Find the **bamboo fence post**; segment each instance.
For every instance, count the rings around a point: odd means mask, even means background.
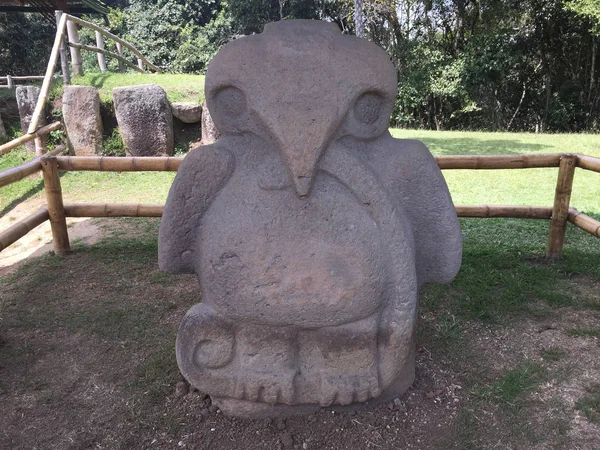
[[[551,223],[546,255],[548,259],[555,260],[561,257],[563,247],[570,202],[575,169],[577,164],[577,155],[566,154],[561,156],[554,203],[552,213]]]
[[[81,56],[80,49],[72,46],[71,45],[70,50],[74,76],[79,76],[83,75],[83,69]],[[77,24],[71,21],[72,20],[67,20],[67,25],[68,39],[70,43],[79,44],[79,37],[78,35]]]
[[[64,30],[63,35],[60,51],[61,69],[63,80],[63,84],[66,86],[70,84],[70,74],[67,51],[68,53],[68,47],[65,39],[64,38]],[[55,11],[55,15],[57,26],[57,34],[59,31],[60,21],[63,11],[58,10]]]
[[[37,157],[40,157],[44,155],[47,151],[46,143],[44,137],[37,137],[34,139],[35,147],[35,153]]]
[[[121,43],[117,42],[115,42],[116,46],[116,53],[121,57],[123,57],[122,51],[122,47]],[[119,59],[118,60],[118,69],[120,73],[123,73],[125,71],[123,62]]]
[[[46,194],[49,217],[53,239],[54,250],[56,254],[63,255],[70,252],[70,247],[64,207],[63,202],[61,185],[56,157],[46,157],[42,159],[42,169]]]
[[[107,70],[106,61],[104,56],[105,55],[99,52],[97,54],[97,58],[99,66],[101,72],[106,72]],[[97,31],[95,31],[96,44],[98,48],[103,50],[105,48],[103,36]]]
[[[14,83],[11,75],[7,75],[7,85],[9,89],[13,89],[14,87]]]
[[[64,29],[66,24],[67,14],[62,14],[57,30],[42,85],[36,106],[29,125],[28,134],[32,134],[37,131],[41,117],[44,112],[44,108],[46,104],[47,99],[58,56],[59,49],[63,40]]]

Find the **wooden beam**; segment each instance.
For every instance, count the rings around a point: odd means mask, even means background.
[[[0,234],[0,252],[24,236],[32,230],[49,219],[48,209],[43,205],[38,211],[24,219],[16,223]]]
[[[61,184],[59,176],[58,165],[56,161],[56,157],[45,157],[41,159],[44,182],[44,186],[46,194],[47,204],[53,239],[54,250],[56,254],[63,255],[70,252],[70,246],[67,226],[65,212],[63,204]]]
[[[577,155],[577,166],[580,168],[600,173],[600,158],[584,155]]]
[[[83,44],[79,44],[69,43],[69,46],[94,52],[100,53],[109,57],[114,58],[118,60],[122,63],[124,63],[133,69],[139,72],[144,73],[140,68],[121,56],[117,54],[104,49],[100,49],[100,48]]]
[[[576,209],[571,207],[568,213],[568,221],[574,225],[595,236],[596,237],[600,238],[600,222],[580,212]]]
[[[547,258],[553,260],[560,258],[562,254],[570,201],[575,170],[577,163],[577,155],[567,154],[561,156],[560,164],[557,182],[549,236],[546,254]]]
[[[37,129],[46,104],[52,78],[57,61],[58,56],[66,23],[67,14],[63,14],[58,24],[54,42],[39,96],[28,130],[28,134],[33,134]]]
[[[67,51],[68,53],[68,48],[66,44],[66,40],[63,31],[63,37],[60,48],[59,53],[60,55],[61,69],[63,80],[63,85],[65,86],[70,85],[70,72]],[[57,30],[60,24],[60,19],[63,15],[63,11],[59,10],[55,10],[55,15],[57,26]]]
[[[33,133],[24,135],[0,146],[0,155],[7,153],[17,147],[37,138],[45,135],[52,131],[54,131],[62,128],[62,124],[58,121],[51,124],[42,127]]]
[[[164,209],[164,205],[156,204],[100,204],[64,204],[65,212],[67,217],[161,217]]]
[[[0,188],[18,181],[28,176],[41,170],[41,161],[39,157],[37,157],[29,161],[16,167],[10,168],[0,172]],[[60,154],[66,149],[63,144],[45,155],[48,156],[54,156]]]
[[[87,27],[99,32],[105,36],[109,38],[127,48],[139,58],[149,67],[156,72],[160,73],[161,70],[148,61],[140,51],[132,45],[111,33],[92,23],[73,16],[68,15],[70,21],[79,24],[79,25]]]
[[[81,171],[111,171],[115,172],[136,171],[177,171],[183,159],[182,157],[113,157],[91,156],[65,156],[57,158],[58,165],[60,170],[70,171],[74,170]]]
[[[533,168],[558,167],[560,163],[561,154],[524,154],[522,155],[444,155],[435,157],[440,169],[518,169]]]
[[[83,68],[81,54],[79,48],[71,45],[70,47],[71,59],[73,70],[74,76],[83,76]],[[68,19],[67,24],[67,28],[68,38],[69,44],[79,44],[79,37],[77,27],[75,23]],[[68,18],[72,17],[67,14],[64,14]]]
[[[107,70],[106,62],[104,56],[104,54],[100,51],[97,54],[97,58],[99,66],[101,72],[106,72]],[[99,50],[100,50],[104,50],[104,41],[101,33],[95,30],[96,45]]]
[[[456,212],[458,217],[485,218],[516,218],[539,219],[550,219],[552,215],[552,207],[546,207],[523,206],[501,205],[455,205]]]

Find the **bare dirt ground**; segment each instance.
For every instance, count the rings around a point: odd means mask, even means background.
[[[592,412],[589,417],[579,402],[597,394],[600,377],[600,308],[576,309],[564,306],[540,317],[517,317],[499,325],[466,320],[457,325],[441,312],[421,311],[419,322],[416,382],[406,395],[389,403],[352,413],[340,413],[325,409],[314,415],[266,420],[243,420],[224,417],[205,394],[189,389],[178,373],[174,355],[176,328],[187,309],[199,300],[195,277],[163,275],[157,268],[155,241],[156,221],[90,220],[72,225],[84,229],[73,254],[61,259],[49,254],[17,269],[8,265],[0,283],[0,449],[493,449],[600,449],[600,425]],[[590,303],[600,307],[600,283],[583,275],[573,283]],[[27,249],[46,240],[34,236]],[[132,244],[130,237],[143,236]]]

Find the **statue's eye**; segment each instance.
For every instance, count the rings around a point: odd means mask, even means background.
[[[354,105],[354,115],[359,122],[370,125],[376,122],[381,112],[383,101],[382,97],[375,93],[368,92],[361,95],[356,101]]]
[[[244,114],[246,110],[246,95],[239,89],[232,86],[227,86],[218,91],[215,96],[215,105],[219,111],[221,111],[225,117],[236,118]]]

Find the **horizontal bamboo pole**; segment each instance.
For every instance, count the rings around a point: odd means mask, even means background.
[[[74,170],[83,171],[87,170],[96,171],[114,171],[118,172],[131,171],[177,171],[183,158],[181,157],[113,157],[91,156],[64,156],[57,158],[58,165],[60,170]]]
[[[35,139],[43,136],[51,132],[62,128],[62,124],[58,121],[40,128],[33,133],[29,134],[29,133],[22,136],[14,139],[7,143],[0,145],[0,155],[7,153],[17,147]]]
[[[12,80],[43,80],[44,78],[44,76],[11,76]],[[8,81],[8,77],[6,76],[2,76],[4,77],[0,77],[0,80],[4,81]]]
[[[0,252],[24,236],[33,229],[49,219],[48,209],[43,205],[38,211],[24,219],[16,223],[0,234]]]
[[[574,225],[595,236],[600,238],[600,222],[580,212],[576,208],[570,207],[568,213],[568,221]]]
[[[62,43],[63,36],[66,25],[67,14],[63,14],[58,24],[54,42],[48,63],[46,71],[36,106],[29,125],[28,134],[34,133],[38,128],[46,103],[52,79]]]
[[[132,45],[100,27],[92,23],[70,15],[66,15],[69,21],[73,22],[85,27],[90,28],[100,33],[127,48],[131,51],[149,67],[160,74],[161,70],[148,61],[140,51]]]
[[[154,204],[65,204],[64,207],[66,216],[69,217],[161,217],[164,209],[164,205]]]
[[[561,154],[531,154],[525,155],[443,155],[435,157],[440,169],[512,169],[533,168],[556,167],[560,165]]]
[[[41,161],[40,157],[37,157],[21,165],[0,172],[0,187],[8,185],[18,181],[28,176],[41,170]],[[60,154],[66,149],[64,145],[60,145],[54,150],[43,156],[54,156]]]
[[[151,204],[93,204],[78,203],[64,205],[66,217],[161,217],[165,205]],[[493,218],[491,217],[506,218],[516,218],[549,219],[552,213],[552,208],[548,207],[516,206],[494,205],[456,205],[456,209],[458,217]]]
[[[580,168],[600,173],[600,158],[584,155],[577,155],[577,166]]]
[[[90,51],[102,54],[109,57],[114,58],[124,63],[133,69],[144,74],[144,70],[139,68],[138,66],[132,63],[125,58],[117,54],[107,50],[96,47],[83,44],[69,42],[69,46],[76,48]]]
[[[552,207],[546,207],[523,206],[501,205],[455,205],[456,211],[458,217],[487,218],[518,218],[541,219],[550,219],[552,215]]]

